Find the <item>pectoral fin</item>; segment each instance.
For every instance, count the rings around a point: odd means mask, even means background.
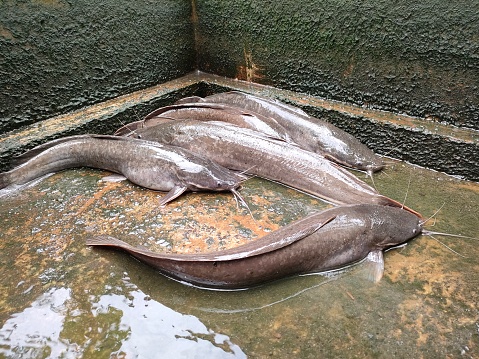
[[[379,282],[383,276],[384,270],[384,265],[383,252],[380,250],[376,250],[369,253],[364,264],[365,268],[364,267],[367,279],[375,283]]]
[[[164,206],[165,205],[169,202],[180,196],[182,194],[187,190],[187,187],[181,186],[175,186],[164,196],[160,199],[160,206]]]
[[[123,181],[127,179],[125,176],[118,174],[111,174],[113,175],[106,176],[102,178],[101,177],[101,181],[106,182],[119,182]]]

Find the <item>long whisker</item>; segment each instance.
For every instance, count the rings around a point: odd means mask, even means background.
[[[133,130],[127,127],[125,128],[127,128],[129,132],[121,136],[127,137],[131,137],[134,134],[136,133],[136,129],[133,129]]]
[[[125,122],[120,119],[118,119],[118,121],[121,125],[122,126],[126,126]]]
[[[435,212],[428,218],[420,223],[422,225],[426,223],[437,215],[437,212],[438,214],[440,210],[444,207],[445,203],[446,202],[444,202],[439,209]]]
[[[394,165],[398,163],[397,161],[389,160],[384,160],[383,158],[383,162],[385,166],[385,168],[387,168]],[[384,156],[383,154],[382,156]]]
[[[391,178],[391,176],[384,168],[379,174],[379,176],[385,175],[386,177]]]
[[[131,123],[126,124],[125,122],[120,119],[118,119],[118,122],[121,124],[122,128],[125,128],[129,130],[129,132],[125,134],[124,134],[120,136],[129,137],[136,132],[134,131],[136,130],[130,130],[128,126]],[[136,116],[137,121],[140,121],[140,117],[138,113],[133,106],[131,109],[133,111],[135,118]]]
[[[394,147],[390,149],[390,150],[385,153],[381,154],[381,156],[386,157],[388,157],[395,149]]]
[[[305,288],[293,294],[286,297],[270,303],[257,307],[236,309],[227,310],[229,309],[209,308],[198,308],[200,311],[224,314],[240,313],[255,311],[267,308],[277,304],[282,303],[288,300],[298,296],[305,292],[316,288],[326,284],[339,278],[339,276],[332,276],[320,283],[307,288]]]
[[[255,175],[247,175],[241,174],[239,175],[246,177],[239,182],[240,183],[242,183],[253,178],[258,177]]]
[[[137,121],[141,121],[142,120],[139,115],[135,108],[136,107],[131,107],[132,110],[135,116]]]
[[[244,174],[249,172],[249,171],[255,167],[255,165],[251,166],[251,167],[240,172],[239,173],[240,175],[244,175]],[[256,175],[251,175],[254,176]]]
[[[409,192],[411,181],[412,173],[410,173],[409,180],[408,179],[408,184],[406,192],[404,199],[402,203],[402,208],[404,208],[405,203]]]
[[[479,240],[479,238],[467,236],[462,235],[445,233],[441,232],[437,232],[433,231],[423,230],[422,233],[424,235],[432,236],[433,235],[438,235],[452,237],[467,239]]]
[[[234,200],[235,200],[237,208],[237,211],[239,211],[239,203],[238,199],[236,195],[237,192],[232,190]]]
[[[256,222],[256,220],[253,215],[247,203],[246,202],[236,189],[232,188],[231,191],[236,199],[238,200],[246,207],[254,222]],[[238,204],[238,201],[237,202]]]
[[[388,161],[389,160],[385,160],[386,156],[385,158],[386,155],[381,155],[382,159],[383,157],[384,168],[380,171],[378,172],[378,176],[380,176],[384,175],[390,178],[392,176],[386,171],[388,170],[399,162],[395,161],[392,160],[392,159]]]
[[[378,191],[377,186],[376,188],[375,182],[373,176],[373,171],[370,169],[366,171],[367,176],[371,179],[373,186],[376,191]]]
[[[437,239],[433,236],[429,234],[430,237],[446,248],[452,252],[464,258],[468,258],[467,257],[457,252],[442,242]]]

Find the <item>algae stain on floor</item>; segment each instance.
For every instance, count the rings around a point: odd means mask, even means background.
[[[191,253],[218,250],[247,243],[310,213],[328,207],[323,202],[271,182],[255,179],[245,182],[242,193],[249,204],[254,220],[245,208],[238,207],[231,194],[191,193],[164,207],[159,207],[158,200],[164,194],[142,189],[127,182],[115,183],[101,182],[104,172],[80,169],[58,173],[36,185],[0,202],[0,263],[3,275],[0,284],[0,354],[6,357],[54,357],[61,352],[67,357],[103,358],[153,354],[161,352],[174,358],[176,348],[183,348],[190,356],[196,354],[211,357],[283,357],[314,358],[334,355],[344,357],[479,357],[479,284],[479,241],[435,236],[439,240],[465,257],[458,256],[433,239],[422,235],[403,248],[386,252],[385,277],[376,285],[364,280],[359,266],[338,277],[307,276],[290,278],[246,291],[227,292],[207,291],[183,285],[166,278],[121,252],[90,249],[83,244],[89,235],[109,234],[156,251]],[[395,161],[384,173],[375,176],[375,184],[380,192],[402,202],[408,192],[405,204],[421,212],[426,217],[439,211],[426,227],[432,230],[479,237],[479,184],[460,180]]]

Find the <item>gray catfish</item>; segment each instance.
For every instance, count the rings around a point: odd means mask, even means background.
[[[305,217],[254,241],[232,249],[202,254],[162,254],[131,246],[122,241],[110,236],[98,236],[87,240],[87,245],[113,247],[123,249],[141,261],[154,267],[166,276],[201,287],[224,289],[233,289],[246,288],[293,275],[322,272],[338,269],[358,262],[368,257],[372,264],[371,279],[377,281],[382,277],[384,266],[382,250],[401,244],[413,238],[421,233],[422,227],[418,217],[400,208],[386,207],[374,205],[361,204],[357,205],[336,207]]]
[[[321,156],[312,152],[304,150],[291,144],[266,137],[259,132],[220,122],[206,122],[189,120],[166,123],[136,131],[134,135],[140,138],[185,148],[202,155],[228,168],[235,170],[246,171],[260,177],[279,182],[336,204],[352,204],[365,203],[378,204],[401,207],[400,203],[384,196],[352,174]]]
[[[293,142],[287,131],[272,118],[242,110],[236,107],[214,103],[203,103],[181,104],[162,107],[145,116],[143,120],[130,123],[122,127],[115,132],[115,135],[127,136],[138,129],[154,126],[165,121],[165,119],[178,120],[190,119],[204,121],[222,121],[261,132],[269,136],[289,142]]]
[[[15,185],[22,185],[47,174],[74,167],[89,167],[102,169],[122,174],[132,182],[139,185],[150,189],[169,192],[160,201],[161,206],[176,198],[187,190],[196,191],[204,190],[219,191],[231,191],[238,196],[236,189],[246,177],[225,168],[209,160],[198,156],[185,149],[131,138],[99,135],[81,135],[58,139],[39,146],[27,152],[18,158],[20,165],[8,172],[0,173],[0,188]]]
[[[310,116],[302,110],[275,100],[271,100],[238,91],[232,91],[208,96],[202,100],[197,97],[192,97],[182,100],[182,104],[188,101],[197,102],[221,103],[239,107],[239,108],[273,118],[286,129],[293,141],[303,148],[320,154],[333,161],[345,166],[366,171],[370,174],[383,168],[384,164],[381,158],[376,155],[365,145],[348,133],[325,121]]]

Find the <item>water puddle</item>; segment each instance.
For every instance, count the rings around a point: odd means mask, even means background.
[[[434,237],[420,236],[405,247],[387,252],[385,256],[385,275],[379,284],[373,284],[364,279],[360,265],[333,277],[315,275],[289,278],[248,290],[228,292],[203,290],[172,281],[122,252],[85,247],[85,239],[92,235],[109,234],[156,251],[194,253],[229,248],[251,241],[308,214],[329,207],[324,202],[274,183],[255,178],[245,182],[242,192],[251,209],[254,220],[245,208],[238,207],[231,194],[191,193],[163,208],[157,204],[162,194],[142,189],[127,182],[102,182],[106,172],[78,169],[59,173],[0,201],[0,265],[2,269],[0,288],[0,356],[8,358],[132,358],[195,358],[293,357],[297,358],[340,357],[479,357],[479,282],[479,241],[458,238]],[[479,185],[393,160],[389,167],[374,179],[379,191],[419,211],[426,217],[435,215],[426,227],[431,230],[479,237]],[[465,257],[454,254],[441,244],[445,244]]]

